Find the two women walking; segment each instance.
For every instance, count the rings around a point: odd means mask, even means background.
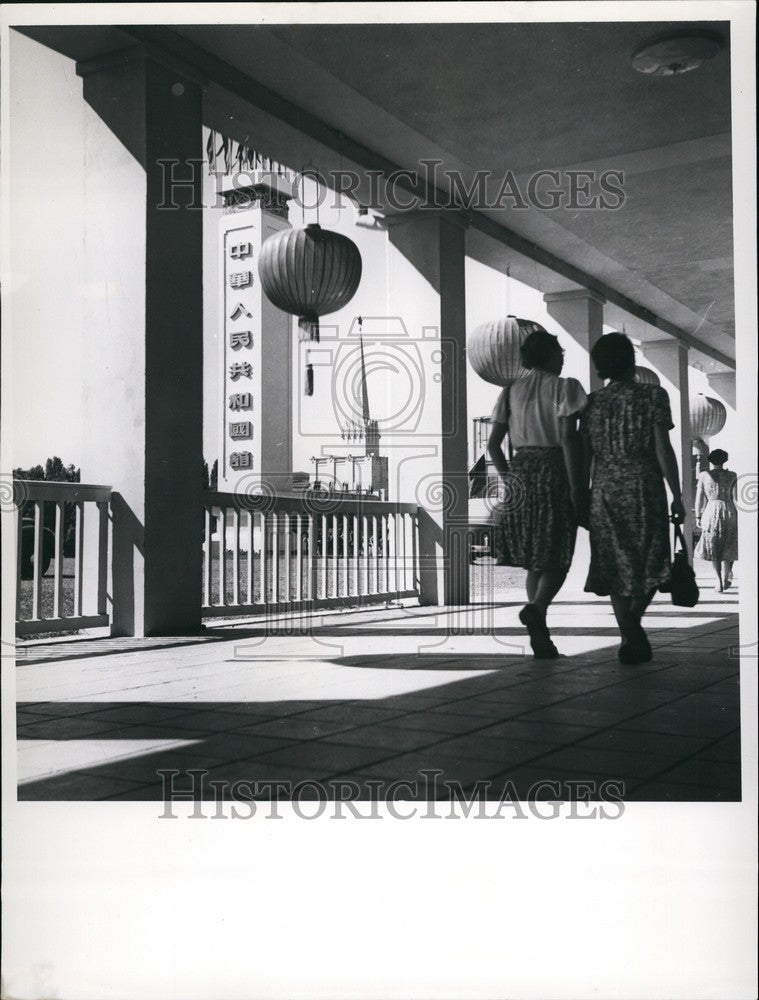
[[[588,396],[576,380],[560,377],[564,358],[557,338],[541,330],[529,335],[522,346],[522,361],[529,374],[503,391],[493,412],[488,451],[506,486],[507,495],[494,514],[495,546],[500,562],[527,569],[527,602],[518,616],[527,629],[535,657],[552,658],[559,656],[546,623],[547,610],[564,582],[572,560],[578,524],[589,529],[591,557],[585,591],[610,598],[621,636],[619,660],[627,665],[648,662],[653,654],[640,620],[659,586],[670,579],[669,513],[679,523],[685,516],[676,458],[668,436],[673,426],[668,396],[663,388],[636,382],[634,347],[624,333],[605,334],[591,350],[591,359],[606,386]],[[516,452],[510,468],[501,445],[507,433]],[[705,504],[705,522],[727,524],[725,512],[708,512]],[[719,558],[729,561],[734,550],[720,549]],[[672,497],[668,512],[665,481]]]

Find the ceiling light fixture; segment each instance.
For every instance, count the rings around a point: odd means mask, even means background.
[[[717,56],[722,47],[722,40],[717,36],[706,33],[694,33],[690,32],[663,37],[647,43],[633,54],[631,59],[634,69],[643,74],[651,76],[667,76],[682,75],[699,68],[706,62]]]

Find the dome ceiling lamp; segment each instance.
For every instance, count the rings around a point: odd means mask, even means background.
[[[647,43],[636,51],[631,58],[633,68],[644,75],[660,77],[677,76],[694,71],[718,55],[723,46],[722,40],[716,35],[704,32],[682,32],[661,37]]]

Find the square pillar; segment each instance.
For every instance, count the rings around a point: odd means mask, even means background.
[[[413,428],[413,439],[405,442],[398,434],[388,447],[398,447],[397,481],[389,487],[397,500],[417,503],[420,508],[421,603],[426,604],[464,605],[469,602],[468,489],[468,443],[465,292],[465,220],[458,213],[427,210],[400,214],[388,221],[388,317],[398,317],[422,359],[422,378],[417,422]]]
[[[603,296],[586,289],[576,289],[559,292],[545,293],[543,297],[550,316],[557,321],[564,331],[575,340],[587,355],[587,377],[581,380],[591,392],[601,388],[603,384],[598,377],[590,359],[590,352],[595,343],[603,334],[603,306],[606,300]]]
[[[692,469],[692,439],[690,427],[689,389],[688,378],[688,347],[673,339],[663,339],[642,344],[641,350],[647,360],[659,375],[663,386],[669,395],[674,427],[672,440],[678,463],[683,491],[683,501],[686,512],[686,518],[684,534],[687,542],[691,543],[694,520],[693,513],[695,497],[695,484]]]
[[[288,492],[292,485],[292,381],[293,317],[275,307],[264,293],[258,277],[258,261],[262,245],[268,237],[289,228],[287,201],[291,198],[290,186],[273,174],[262,171],[250,176],[251,184],[239,185],[236,178],[222,178],[219,191],[225,207],[219,222],[220,351],[221,391],[221,443],[219,453],[219,490],[246,493],[263,484],[278,492]]]
[[[82,463],[82,480],[113,485],[110,608],[114,635],[169,635],[197,631],[200,627],[202,559],[202,209],[200,191],[202,156],[202,83],[184,68],[169,67],[137,48],[77,65],[85,101],[85,218],[84,415],[88,429]]]

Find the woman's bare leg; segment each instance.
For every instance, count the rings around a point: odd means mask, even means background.
[[[624,622],[630,614],[632,601],[632,597],[613,594],[610,597],[615,617],[621,632],[621,630]]]
[[[620,662],[631,664],[649,662],[652,658],[652,652],[648,638],[640,623],[644,613],[655,593],[655,589],[647,593],[629,596],[617,595],[611,595],[612,604],[622,639],[622,645],[619,652]]]
[[[712,565],[716,576],[718,581],[718,588],[720,592],[723,590],[723,579],[721,570],[722,568],[722,564],[720,560],[712,560]]]
[[[567,576],[567,570],[546,568],[540,572],[535,593],[531,601],[545,615],[549,606],[561,588]]]
[[[729,587],[732,581],[733,576],[732,572],[733,560],[723,560],[721,565],[722,569],[722,578],[725,588]]]
[[[631,600],[631,604],[630,613],[634,615],[639,623],[657,590],[654,589],[646,594],[640,595],[634,595]]]
[[[521,611],[519,617],[528,630],[533,651],[537,658],[556,658],[559,654],[551,639],[545,621],[546,611],[566,579],[567,570],[548,568],[538,571],[528,571],[527,585],[528,603]]]

